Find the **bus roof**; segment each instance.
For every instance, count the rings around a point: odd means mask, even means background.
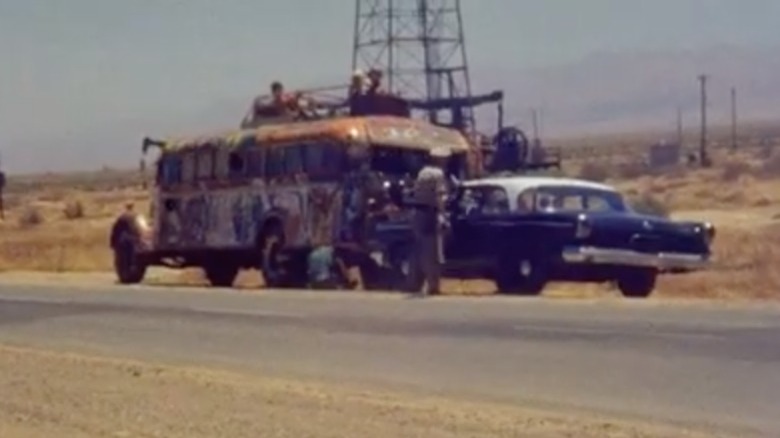
[[[303,121],[262,126],[250,129],[235,129],[202,136],[166,139],[162,150],[169,152],[195,149],[209,145],[220,147],[235,147],[241,144],[243,140],[254,136],[259,143],[270,145],[327,138],[332,140],[345,142],[354,141],[365,144],[390,146],[415,150],[428,150],[441,146],[447,146],[455,153],[466,152],[470,146],[465,136],[458,131],[448,128],[440,127],[424,121],[408,118],[392,116],[365,116],[309,121]]]

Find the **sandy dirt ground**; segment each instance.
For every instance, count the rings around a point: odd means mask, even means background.
[[[418,397],[329,386],[322,384],[286,381],[220,371],[177,367],[0,345],[0,436],[5,438],[96,437],[294,437],[569,437],[593,438],[630,437],[685,437],[706,436],[676,429],[615,422],[602,419],[566,416],[502,405]]]

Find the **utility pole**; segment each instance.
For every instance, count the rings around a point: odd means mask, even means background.
[[[677,106],[677,141],[678,147],[683,148],[683,121],[682,110],[680,106]]]
[[[709,157],[707,151],[707,87],[707,81],[708,77],[705,73],[698,77],[700,82],[701,92],[701,123],[700,146],[699,158],[701,167],[709,167],[710,163]]]
[[[732,151],[736,151],[738,147],[737,136],[737,109],[736,92],[736,88],[732,86],[731,91],[731,106],[732,126],[732,130],[731,134],[732,138]]]
[[[535,147],[539,142],[539,127],[538,112],[536,108],[532,108],[531,113],[532,117],[533,137],[533,143]]]
[[[2,170],[2,155],[0,155],[0,220],[5,220],[5,215],[3,197],[3,193],[6,183],[6,178],[5,174]]]

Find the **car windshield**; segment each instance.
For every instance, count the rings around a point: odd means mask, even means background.
[[[585,187],[567,186],[544,186],[536,189],[533,197],[536,210],[547,211],[579,211],[602,212],[610,211],[621,212],[628,210],[621,194],[614,191]],[[517,202],[526,204],[530,199],[526,196],[521,195]]]

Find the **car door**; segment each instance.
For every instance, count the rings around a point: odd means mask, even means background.
[[[451,251],[452,256],[462,260],[471,260],[482,259],[486,255],[495,252],[492,247],[497,244],[501,231],[496,225],[505,216],[509,214],[509,203],[506,193],[501,186],[469,186],[470,192],[466,194],[461,202],[464,210],[458,219],[454,221],[452,230],[453,244]]]
[[[465,261],[472,255],[474,245],[478,243],[478,236],[475,235],[477,217],[480,207],[480,188],[471,186],[460,189],[457,195],[451,210],[450,223],[451,228],[449,233],[446,234],[444,245],[444,253],[448,263],[454,263]]]
[[[481,187],[481,197],[482,201],[478,212],[472,217],[471,230],[476,240],[470,248],[470,257],[482,259],[496,255],[501,247],[507,243],[508,236],[507,231],[512,222],[510,218],[511,212],[509,198],[507,192],[502,186],[495,185]]]

